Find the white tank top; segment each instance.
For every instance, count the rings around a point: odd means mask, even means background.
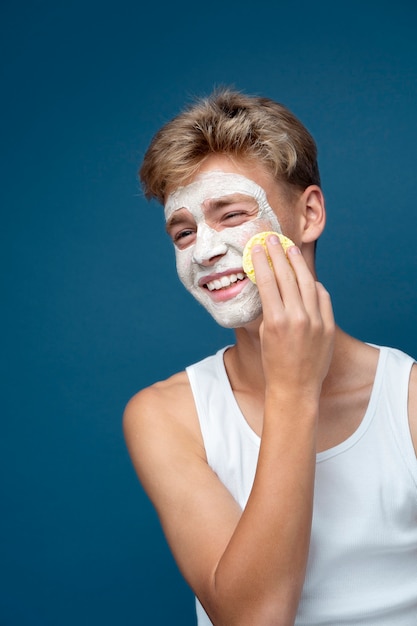
[[[317,455],[313,517],[311,542],[305,582],[295,624],[299,626],[417,626],[417,462],[410,433],[407,408],[409,375],[414,359],[397,350],[381,347],[375,380],[367,411],[358,429],[344,442]],[[223,356],[227,347],[187,369],[200,422],[208,463],[243,509],[247,501],[253,483],[260,445],[260,439],[245,420],[233,394],[224,365]],[[198,626],[211,625],[210,621],[197,599]]]

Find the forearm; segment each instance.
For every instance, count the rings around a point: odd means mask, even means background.
[[[280,397],[267,395],[263,431],[257,469],[251,494],[234,533],[214,573],[212,595],[209,608],[216,625],[249,624],[278,624],[287,626],[293,622],[304,579],[310,538],[314,481],[316,443],[317,403],[281,394]]]

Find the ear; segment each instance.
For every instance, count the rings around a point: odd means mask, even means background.
[[[325,201],[322,191],[318,185],[311,185],[307,187],[299,198],[300,207],[300,211],[302,218],[302,225],[301,239],[303,243],[310,243],[316,241],[320,236],[324,229],[326,221]]]

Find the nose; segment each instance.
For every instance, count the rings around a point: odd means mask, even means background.
[[[212,264],[216,259],[217,257],[222,256],[227,253],[227,247],[221,236],[221,232],[216,231],[205,224],[199,224],[197,229],[196,238],[193,251],[193,261],[204,266]]]

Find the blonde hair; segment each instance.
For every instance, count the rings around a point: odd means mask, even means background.
[[[312,184],[320,185],[316,143],[304,125],[284,105],[264,97],[250,96],[225,87],[216,89],[210,96],[198,99],[160,129],[153,138],[145,154],[139,174],[146,199],[156,198],[163,205],[167,189],[175,189],[192,176],[206,157],[212,154],[225,154],[239,158],[255,160],[262,163],[276,179],[302,190]]]

